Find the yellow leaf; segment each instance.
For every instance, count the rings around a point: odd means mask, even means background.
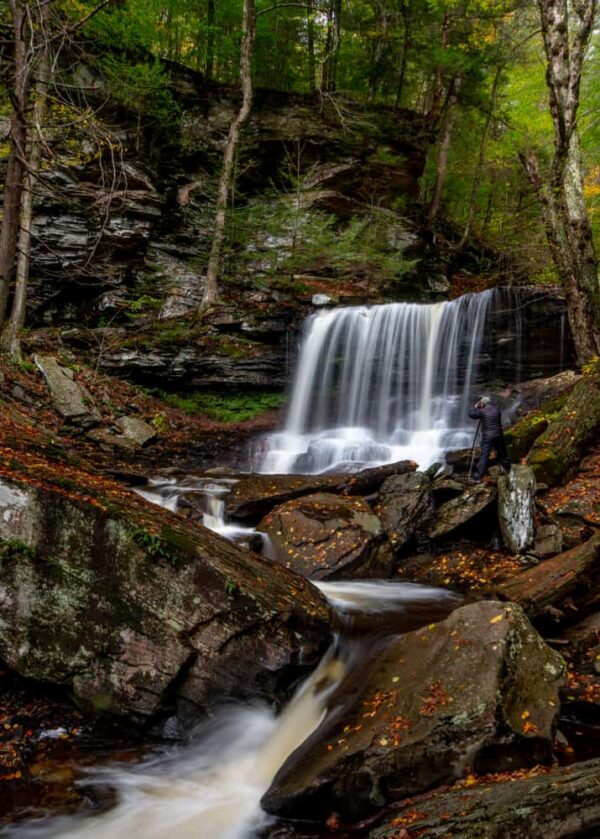
[[[498,615],[497,615],[490,620],[490,624],[494,624],[497,623],[502,620],[503,620],[504,615],[500,614]]]
[[[521,715],[521,719],[524,720],[525,720],[530,716],[530,712],[527,710],[525,710]]]

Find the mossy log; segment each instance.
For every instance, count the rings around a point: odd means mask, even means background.
[[[528,457],[528,463],[533,469],[539,481],[552,485],[556,484],[565,476],[567,472],[581,460],[590,445],[598,435],[600,428],[600,359],[596,359],[585,368],[583,377],[574,388],[561,411],[549,424],[546,430],[535,440]]]
[[[598,836],[600,831],[600,759],[595,759],[542,774],[535,774],[531,777],[510,776],[503,779],[492,776],[488,779],[476,779],[473,785],[464,782],[451,788],[437,790],[406,802],[387,816],[387,823],[371,830],[368,839],[387,839],[417,836],[421,839],[455,836],[464,839],[489,839],[503,837],[514,839],[531,839],[536,836],[548,839],[570,836]]]
[[[540,564],[519,574],[504,584],[499,590],[499,597],[519,603],[525,610],[530,618],[534,619],[539,616],[549,607],[558,607],[567,596],[575,597],[579,591],[587,598],[597,580],[600,567],[600,532],[585,543]]]

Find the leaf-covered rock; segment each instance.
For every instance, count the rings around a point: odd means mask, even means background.
[[[334,812],[344,821],[356,820],[387,804],[461,777],[468,767],[477,772],[496,771],[534,765],[550,759],[559,706],[558,691],[565,672],[564,660],[544,643],[518,606],[487,601],[459,608],[444,621],[404,635],[374,660],[367,672],[356,673],[337,702],[337,711],[285,762],[262,801],[268,812],[291,818],[324,820]]]
[[[276,560],[305,577],[319,580],[362,577],[384,577],[390,574],[392,562],[391,549],[380,520],[362,498],[338,496],[330,493],[319,493],[290,501],[276,508],[261,521],[258,529],[268,535]]]

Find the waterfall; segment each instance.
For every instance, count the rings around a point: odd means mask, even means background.
[[[348,470],[411,458],[426,468],[446,450],[470,445],[472,429],[468,419],[468,405],[478,378],[479,360],[486,319],[496,293],[492,291],[466,295],[454,301],[431,304],[401,303],[341,308],[318,312],[307,320],[300,350],[287,418],[283,430],[268,437],[258,470],[267,473],[317,473],[329,470]]]

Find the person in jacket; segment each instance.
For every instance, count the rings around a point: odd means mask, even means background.
[[[475,481],[481,481],[486,471],[492,448],[496,451],[498,460],[506,472],[510,472],[511,466],[503,434],[500,408],[493,404],[489,397],[482,397],[469,412],[469,417],[481,421],[482,431],[481,454],[476,470]]]

